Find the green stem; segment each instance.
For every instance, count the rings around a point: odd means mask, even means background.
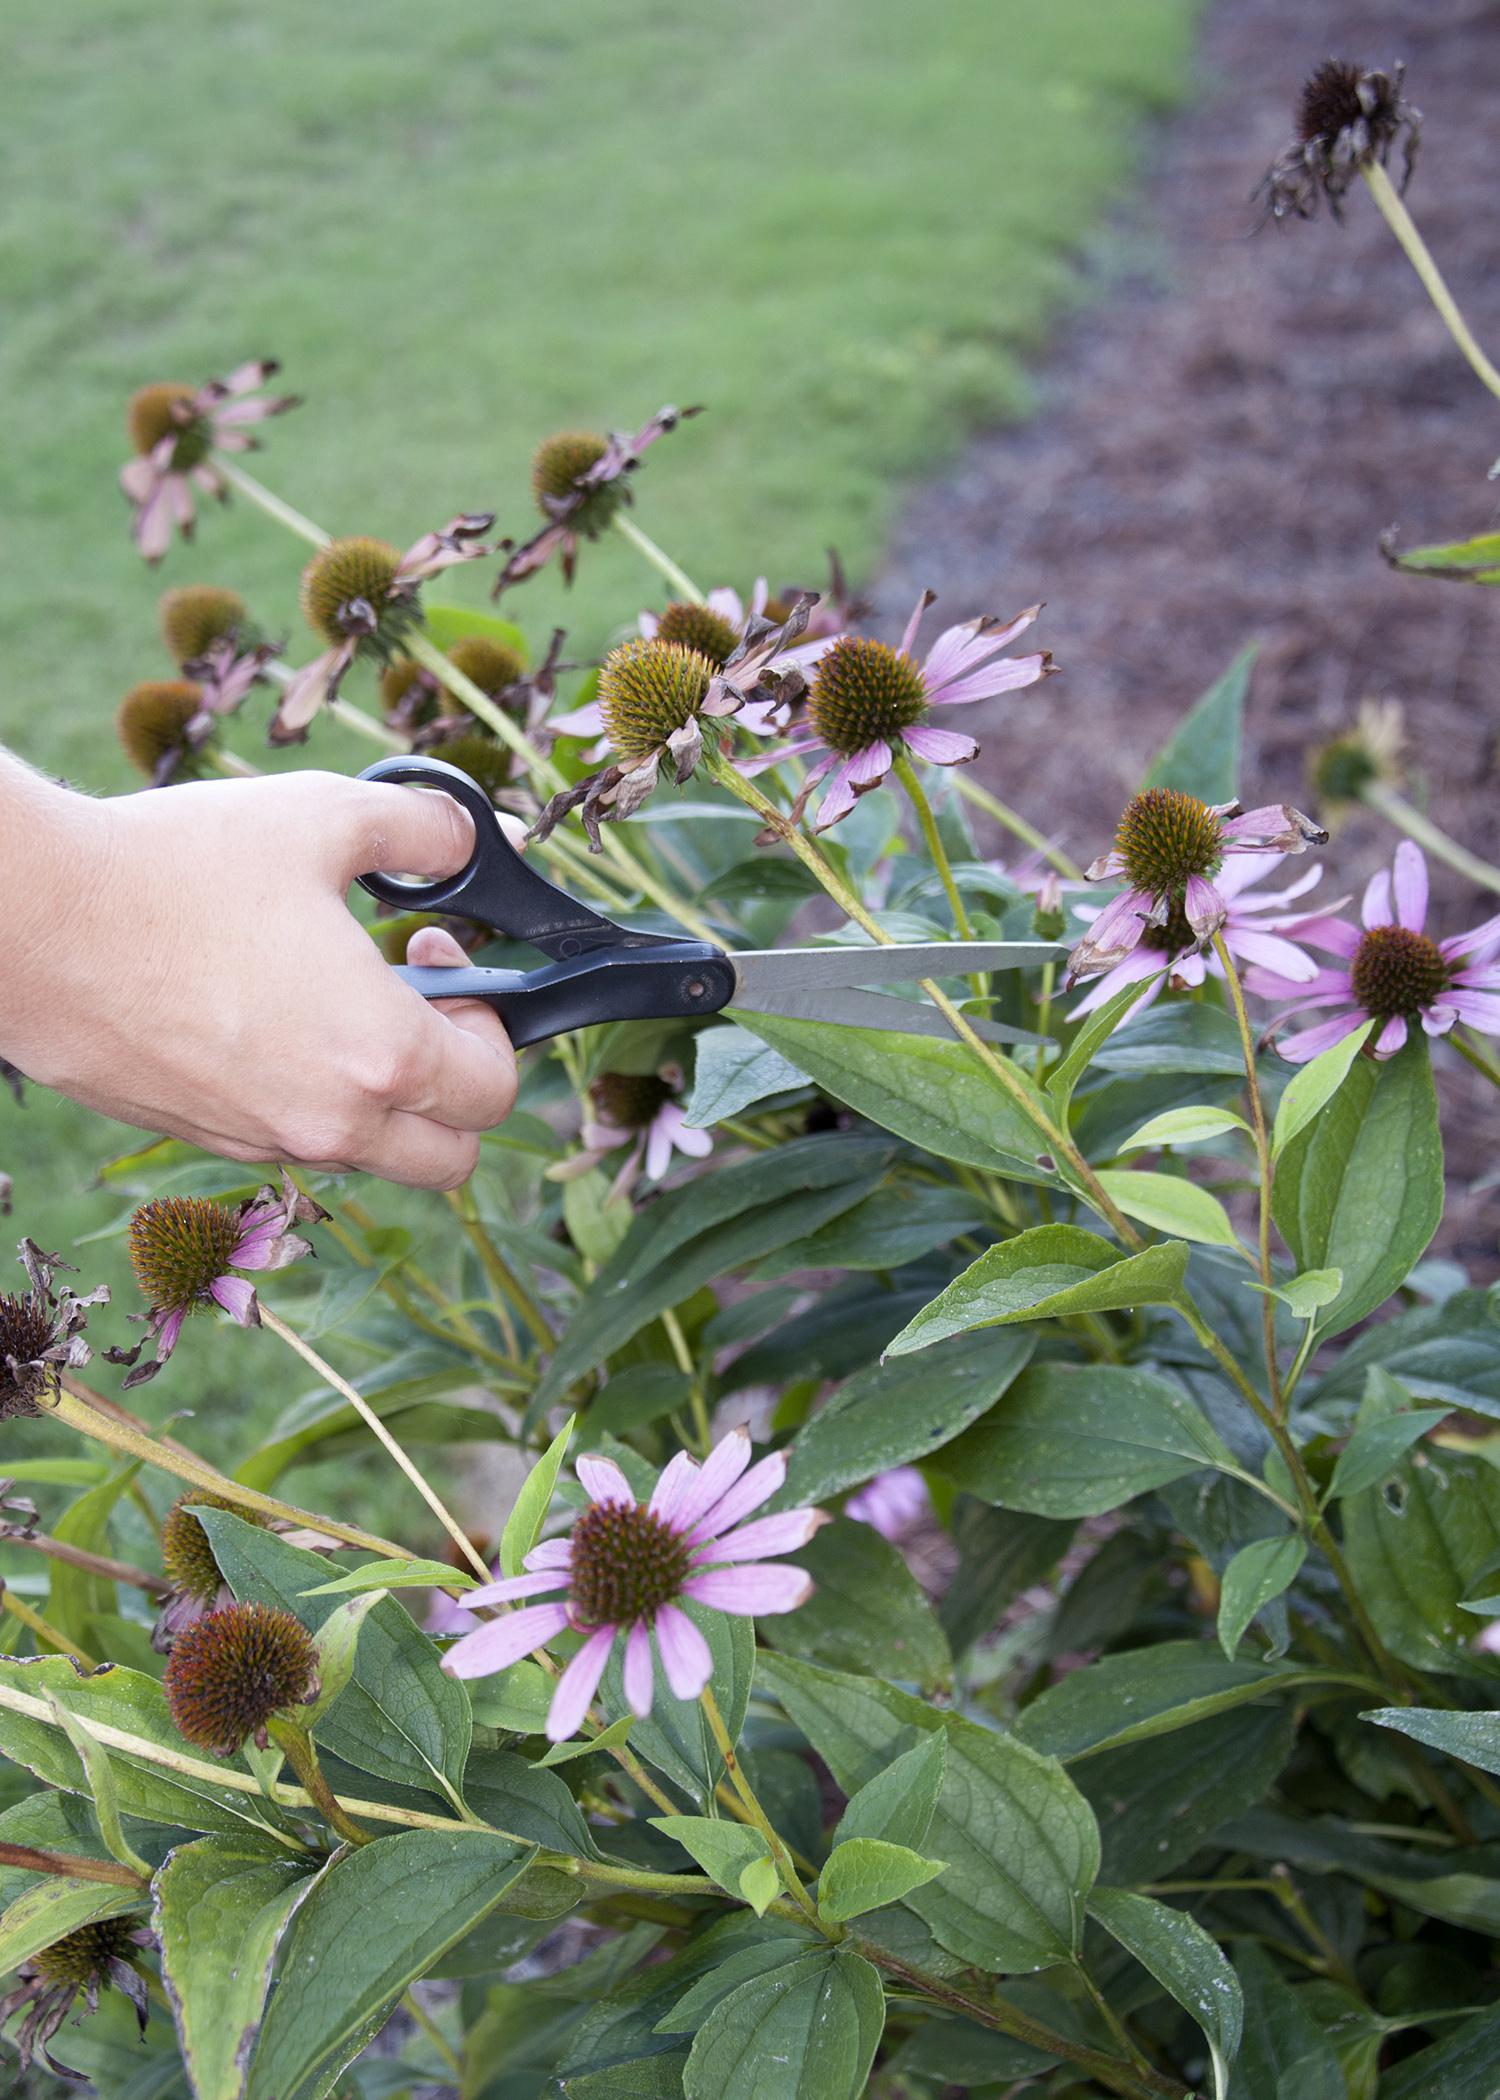
[[[370,1841],[370,1833],[361,1828],[349,1815],[330,1787],[321,1769],[312,1740],[304,1728],[288,1719],[274,1716],[267,1726],[267,1733],[282,1751],[309,1799],[331,1828],[351,1845],[361,1846]]]
[[[699,1373],[675,1311],[669,1308],[661,1314],[662,1324],[679,1369],[689,1380],[689,1399],[701,1456],[707,1456],[712,1444],[711,1425]]]
[[[706,602],[703,594],[682,569],[632,520],[623,508],[615,512],[612,522],[614,529],[643,555],[646,559],[683,598],[698,604]]]
[[[915,813],[927,850],[944,888],[959,938],[966,941],[973,939],[972,926],[952,872],[951,865],[929,800],[904,745],[898,742],[895,746],[894,770]]]
[[[1495,1086],[1500,1089],[1500,1070],[1473,1042],[1466,1031],[1456,1029],[1449,1034],[1448,1041],[1461,1057]]]
[[[1258,1258],[1261,1292],[1263,1341],[1271,1406],[1278,1419],[1286,1417],[1286,1400],[1281,1384],[1275,1317],[1277,1300],[1270,1295],[1274,1282],[1270,1250],[1272,1211],[1273,1164],[1256,1062],[1254,1038],[1237,969],[1222,931],[1215,931],[1212,943],[1225,977],[1238,1030],[1245,1072],[1259,1180]]]
[[[960,770],[955,775],[957,789],[962,797],[984,812],[1025,844],[1040,854],[1062,875],[1071,879],[1081,879],[1083,870],[1071,857],[1051,843],[1021,815],[970,778]]]
[[[514,1307],[538,1345],[545,1350],[551,1348],[554,1341],[553,1333],[540,1309],[499,1252],[481,1217],[471,1184],[467,1183],[459,1190],[448,1193],[449,1205],[459,1217],[493,1287],[504,1295]]]
[[[765,1839],[786,1885],[798,1907],[813,1926],[827,1937],[836,1937],[825,1924],[798,1873],[787,1847],[764,1810],[743,1772],[711,1687],[706,1686],[700,1696],[700,1702],[723,1760],[730,1783],[744,1805],[748,1820]]]
[[[1500,400],[1500,374],[1476,341],[1403,201],[1383,167],[1372,157],[1362,165],[1361,172],[1377,206],[1397,240],[1454,341],[1480,381]]]
[[[1114,2010],[1084,1964],[1080,1960],[1075,1967],[1087,1993],[1108,2030],[1138,2072],[1144,2075],[1151,2075],[1153,2067],[1131,2036],[1123,2020]]]
[[[1372,780],[1361,792],[1361,799],[1436,858],[1481,887],[1500,893],[1500,868],[1478,857],[1452,839],[1426,816],[1386,783]]]
[[[266,487],[233,460],[216,452],[212,459],[213,466],[226,480],[273,519],[315,547],[330,545],[331,536]]]
[[[465,2074],[464,2061],[448,2042],[432,2018],[418,2002],[412,1989],[408,1989],[400,2001],[402,2007],[435,2050],[456,2081],[462,2082]]]

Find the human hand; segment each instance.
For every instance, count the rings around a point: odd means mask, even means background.
[[[515,1060],[500,1020],[478,1001],[425,1002],[398,978],[344,902],[355,875],[373,869],[433,878],[458,872],[473,850],[472,819],[447,795],[316,772],[179,786],[97,803],[66,794],[17,770],[0,772],[0,830],[14,842],[22,817],[29,832],[24,904],[0,946],[6,995],[0,1015],[0,1052],[30,1077],[106,1114],[243,1161],[286,1160],[435,1188],[457,1187],[477,1163],[479,1132],[500,1123],[515,1101]],[[410,961],[439,966],[468,960],[451,938],[432,928],[413,937]]]

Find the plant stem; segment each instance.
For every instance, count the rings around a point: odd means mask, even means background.
[[[334,719],[368,740],[380,745],[390,753],[408,755],[411,749],[409,740],[387,727],[363,709],[339,697],[325,702],[325,710]]]
[[[282,1751],[309,1798],[332,1829],[351,1845],[362,1846],[370,1841],[370,1835],[351,1818],[334,1793],[322,1771],[313,1742],[305,1729],[288,1719],[274,1717],[267,1725],[267,1733]]]
[[[109,1581],[122,1583],[156,1596],[166,1595],[173,1587],[167,1578],[135,1567],[130,1564],[91,1552],[45,1534],[0,1527],[0,1544],[33,1550]]]
[[[466,1183],[460,1190],[449,1192],[447,1200],[460,1219],[491,1283],[513,1305],[537,1343],[543,1349],[551,1348],[554,1341],[553,1333],[541,1311],[499,1252],[481,1218],[471,1185]]]
[[[1088,1995],[1112,2036],[1138,2072],[1149,2076],[1152,2071],[1152,2066],[1131,2036],[1123,2020],[1114,2010],[1081,1959],[1074,1965]]]
[[[462,2082],[464,2075],[464,2065],[460,2056],[447,2041],[432,2018],[417,2000],[413,1990],[408,1989],[400,2001],[402,2007],[427,2039],[457,2081]]]
[[[1221,929],[1213,934],[1213,946],[1225,976],[1238,1029],[1245,1072],[1259,1180],[1258,1256],[1262,1307],[1263,1340],[1272,1410],[1280,1420],[1286,1415],[1286,1399],[1282,1388],[1276,1334],[1276,1301],[1270,1294],[1274,1281],[1270,1250],[1272,1211],[1273,1164],[1256,1063],[1254,1039],[1236,966]]]
[[[209,746],[204,754],[209,764],[225,778],[262,778],[262,769],[235,753],[226,749]]]
[[[329,545],[331,536],[262,484],[229,457],[215,452],[212,464],[223,477],[268,515],[298,536],[316,547]]]
[[[1500,868],[1476,856],[1452,839],[1425,815],[1386,783],[1372,780],[1361,792],[1362,800],[1435,857],[1481,887],[1500,893]]]
[[[0,1842],[0,1864],[16,1869],[53,1876],[126,1887],[144,1889],[149,1885],[144,1877],[129,1867],[115,1860],[101,1860],[8,1842]]]
[[[700,1696],[700,1702],[723,1760],[730,1782],[745,1808],[749,1822],[757,1829],[768,1845],[789,1891],[799,1908],[819,1932],[831,1936],[797,1871],[784,1842],[767,1815],[739,1765],[734,1746],[710,1686],[706,1686]]]
[[[689,1400],[702,1456],[707,1456],[712,1442],[711,1425],[697,1369],[675,1310],[668,1308],[661,1315],[662,1324],[678,1367],[690,1382]]]
[[[687,575],[628,515],[623,508],[616,511],[611,522],[616,530],[658,571],[674,590],[693,603],[706,603],[704,595]]]
[[[1082,879],[1082,869],[1067,853],[1053,845],[1022,816],[972,780],[961,770],[954,774],[959,794],[1045,858],[1060,874],[1071,879]]]
[[[912,806],[930,857],[942,883],[953,917],[958,938],[965,941],[973,939],[972,925],[952,872],[951,864],[928,798],[904,745],[897,743],[895,747],[894,770]],[[969,980],[976,999],[984,997],[983,981],[977,975]]]
[[[328,1364],[302,1337],[289,1327],[262,1301],[259,1307],[261,1324],[283,1341],[350,1404],[416,1489],[483,1582],[490,1581],[490,1568],[474,1548],[466,1533],[363,1395]]]
[[[34,1639],[61,1654],[71,1657],[90,1670],[98,1666],[95,1661],[16,1594],[14,1590],[0,1582],[0,1612],[7,1613],[31,1633]]]
[[[1383,167],[1372,158],[1365,161],[1360,170],[1377,205],[1453,339],[1478,378],[1495,397],[1500,400],[1500,373],[1487,357],[1473,335],[1402,199]]]
[[[1461,1032],[1457,1028],[1449,1034],[1448,1041],[1461,1057],[1495,1086],[1500,1089],[1500,1068],[1491,1062],[1469,1038],[1467,1031]]]

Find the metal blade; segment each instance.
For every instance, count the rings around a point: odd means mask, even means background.
[[[740,985],[739,1003],[759,1006],[768,1011],[790,1011],[782,1002],[787,994],[930,978],[940,980],[967,974],[1039,965],[1067,953],[1067,944],[1041,941],[993,942],[954,942],[845,946],[730,952]]]
[[[946,1018],[928,1002],[905,999],[857,989],[830,988],[822,991],[790,992],[774,996],[737,995],[730,1005],[793,1018],[957,1040]],[[990,1042],[1046,1045],[1053,1040],[1020,1028],[967,1016],[976,1033]]]

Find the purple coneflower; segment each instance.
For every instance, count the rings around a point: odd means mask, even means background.
[[[285,688],[269,733],[273,745],[305,740],[307,725],[322,705],[336,697],[341,680],[360,654],[387,665],[419,618],[418,590],[422,582],[452,565],[485,556],[491,550],[480,542],[494,521],[493,514],[459,514],[438,531],[426,534],[403,553],[389,542],[368,537],[339,538],[322,546],[303,570],[300,602],[309,626],[331,646],[293,675]]]
[[[827,1518],[816,1508],[786,1512],[743,1523],[784,1484],[788,1459],[779,1451],[752,1465],[749,1433],[740,1427],[721,1439],[702,1463],[681,1452],[664,1469],[648,1502],[638,1502],[620,1467],[609,1459],[588,1455],[577,1460],[576,1475],[591,1498],[567,1537],[545,1541],[525,1557],[527,1573],[466,1593],[465,1607],[484,1607],[564,1590],[565,1598],[531,1604],[481,1626],[458,1642],[444,1658],[443,1668],[457,1677],[483,1677],[502,1671],[570,1629],[586,1637],[556,1685],[545,1732],[556,1743],[578,1733],[617,1638],[624,1638],[623,1687],[626,1704],[638,1717],[650,1713],[653,1695],[652,1635],[670,1691],[678,1700],[696,1699],[710,1681],[713,1661],[706,1637],[680,1607],[684,1598],[726,1613],[758,1617],[792,1611],[809,1597],[813,1583],[803,1570],[767,1557],[800,1549]]]
[[[1404,839],[1396,848],[1393,870],[1380,869],[1367,886],[1361,907],[1362,929],[1334,916],[1310,918],[1299,927],[1299,938],[1339,958],[1304,983],[1265,968],[1247,972],[1246,985],[1262,997],[1295,1001],[1280,1018],[1320,1008],[1334,1009],[1328,1018],[1278,1043],[1282,1056],[1295,1063],[1306,1062],[1373,1020],[1380,1024],[1373,1040],[1373,1054],[1381,1060],[1393,1056],[1407,1041],[1411,1022],[1419,1020],[1426,1034],[1440,1037],[1460,1021],[1487,1034],[1500,1035],[1500,914],[1467,933],[1437,943],[1425,933],[1429,888],[1426,861],[1417,845]]]
[[[660,1181],[670,1169],[674,1151],[694,1160],[707,1157],[713,1148],[710,1131],[687,1125],[679,1097],[684,1082],[681,1068],[667,1064],[657,1072],[644,1074],[604,1072],[589,1085],[592,1112],[580,1130],[583,1148],[575,1171],[594,1165],[623,1146],[631,1148],[612,1185],[610,1196],[627,1193],[644,1167],[647,1180]]]
[[[26,1238],[19,1243],[19,1257],[29,1282],[25,1293],[0,1293],[0,1421],[41,1412],[40,1401],[55,1391],[63,1368],[82,1368],[92,1353],[83,1335],[88,1306],[109,1301],[109,1286],[100,1286],[83,1298],[53,1283],[54,1270],[71,1266]]]
[[[1319,881],[1322,870],[1315,865],[1282,890],[1256,893],[1255,886],[1279,867],[1285,855],[1245,853],[1225,865],[1215,880],[1228,912],[1220,932],[1236,963],[1266,967],[1299,984],[1312,980],[1318,965],[1287,936],[1295,934],[1308,914],[1280,910]],[[1201,986],[1207,976],[1224,977],[1216,953],[1199,948],[1182,906],[1174,904],[1165,923],[1147,925],[1138,944],[1120,961],[1102,975],[1068,1013],[1072,1020],[1104,1004],[1129,982],[1144,980],[1141,997],[1123,1018],[1132,1018],[1155,1000],[1166,984],[1176,991]],[[1100,910],[1085,908],[1077,915],[1096,923]]]
[[[228,498],[227,484],[212,462],[212,452],[242,452],[258,445],[247,427],[298,405],[298,396],[268,397],[257,392],[279,368],[275,360],[253,360],[195,389],[184,383],[157,383],[140,388],[130,400],[126,426],[137,456],[121,469],[120,484],[133,508],[132,537],[147,562],[159,561],[169,545],[174,522],[184,538],[191,537],[195,520],[193,487],[221,501]]]
[[[89,2082],[54,2058],[48,2046],[82,1994],[88,2014],[97,2012],[101,1994],[112,1986],[122,1991],[132,2005],[141,2035],[147,2030],[150,2006],[146,1976],[137,1967],[140,1951],[157,1945],[154,1935],[131,1914],[93,1920],[73,1930],[19,1964],[15,1986],[0,1997],[0,2030],[25,2006],[26,2010],[13,2038],[23,2078],[38,2053],[60,2080],[74,2089]]]
[[[532,489],[538,507],[548,522],[541,531],[511,553],[494,586],[491,596],[498,597],[503,589],[540,571],[555,554],[561,562],[565,584],[572,584],[580,540],[597,538],[631,496],[627,476],[633,473],[646,448],[683,421],[702,412],[698,406],[680,410],[668,404],[633,434],[563,431],[543,441],[532,459]]]
[[[1289,805],[1264,805],[1244,813],[1236,801],[1214,806],[1175,788],[1151,787],[1131,798],[1121,817],[1113,850],[1095,860],[1086,872],[1090,882],[1124,877],[1128,886],[1105,908],[1069,957],[1069,981],[1117,966],[1140,945],[1149,928],[1167,928],[1177,911],[1187,946],[1205,947],[1228,921],[1229,903],[1216,881],[1227,855],[1246,853],[1302,853],[1310,843],[1326,843],[1327,833]]]
[[[820,657],[807,698],[806,719],[790,742],[740,763],[740,770],[750,776],[789,757],[820,753],[807,773],[794,805],[793,820],[799,819],[811,793],[830,773],[832,777],[820,800],[813,829],[823,832],[849,814],[859,796],[882,785],[901,746],[935,765],[957,765],[973,760],[979,748],[973,737],[932,724],[927,718],[932,707],[965,704],[1031,685],[1053,670],[1050,651],[1001,660],[999,654],[1035,620],[1041,606],[1032,606],[1006,624],[984,617],[945,629],[920,664],[912,653],[920,620],[935,597],[927,591],[918,602],[897,648],[869,637],[843,636]]]

